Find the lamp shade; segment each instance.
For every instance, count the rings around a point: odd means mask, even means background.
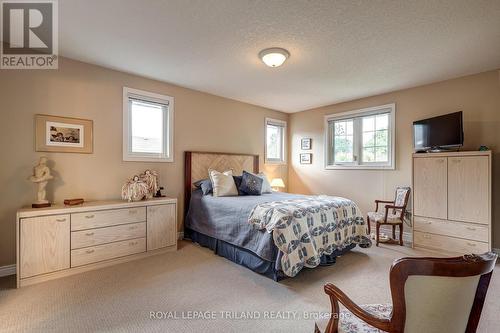
[[[270,187],[283,188],[285,187],[285,185],[282,179],[280,178],[274,178],[274,180],[273,178],[270,184],[272,186]]]

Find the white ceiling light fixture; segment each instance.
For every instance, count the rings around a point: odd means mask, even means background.
[[[267,66],[272,67],[278,67],[282,65],[290,56],[290,53],[286,50],[282,48],[269,48],[263,50],[259,53],[259,57]]]

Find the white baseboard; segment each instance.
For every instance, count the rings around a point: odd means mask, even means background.
[[[17,274],[16,273],[16,265],[15,264],[9,265],[8,265],[0,267],[0,277],[8,276]]]
[[[500,249],[496,248],[494,248],[491,250],[500,256]]]
[[[403,239],[404,243],[412,243],[413,241],[413,239],[412,232],[407,231],[403,231]],[[380,227],[380,232],[392,237],[392,227],[389,227],[384,225]],[[396,232],[396,236],[399,237],[399,229],[397,228]],[[375,231],[374,227],[373,229],[372,227],[371,232],[374,233]]]
[[[178,240],[180,240],[184,239],[184,232],[182,231],[183,232],[178,232]]]

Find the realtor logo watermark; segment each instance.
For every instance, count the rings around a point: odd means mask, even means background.
[[[1,38],[0,69],[58,69],[58,11],[57,0],[41,0],[23,1],[5,0],[1,2]]]

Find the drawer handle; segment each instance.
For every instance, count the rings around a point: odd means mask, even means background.
[[[129,242],[129,245],[132,246],[139,244],[138,243],[138,241],[134,241],[136,242]]]
[[[63,219],[56,219],[57,222],[65,222],[66,220],[66,218],[61,218]]]
[[[474,247],[477,245],[474,243],[467,242],[467,245]]]
[[[430,239],[432,237],[430,235],[426,234],[424,234],[423,237],[427,239]]]
[[[94,232],[88,232],[84,235],[89,236],[90,236],[94,235]]]
[[[96,250],[91,249],[85,251],[87,252],[85,253],[90,254],[92,253]]]
[[[137,210],[129,210],[129,214],[136,214],[137,212]]]
[[[444,163],[444,159],[438,159],[437,162],[440,163]]]
[[[471,227],[467,227],[468,230],[475,231],[476,229],[477,228]]]
[[[459,163],[462,161],[458,159],[453,159],[453,162],[455,163]]]
[[[132,230],[137,229],[137,226],[133,226],[129,227],[129,230]]]
[[[94,218],[96,216],[92,214],[93,215],[86,215],[85,218],[90,219]]]

